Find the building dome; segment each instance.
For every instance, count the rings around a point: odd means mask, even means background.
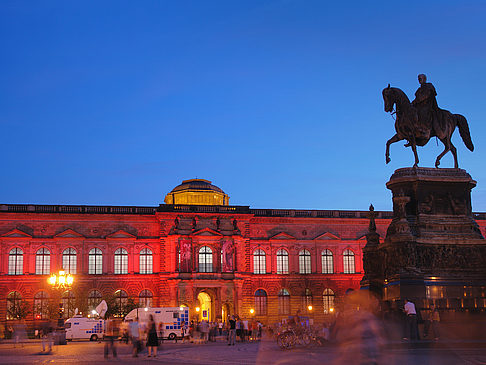
[[[189,180],[185,180],[179,185],[174,188],[171,192],[167,194],[164,200],[165,204],[177,204],[200,205],[229,205],[229,197],[223,190],[216,186],[211,184],[211,181],[200,179],[191,179]]]

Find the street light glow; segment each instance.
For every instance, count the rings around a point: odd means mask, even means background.
[[[309,311],[312,311],[313,308],[312,305],[309,305],[308,308]]]
[[[334,312],[334,308],[330,308],[329,310],[331,313]]]
[[[254,310],[252,307],[250,310],[251,315],[252,314],[254,314]]]
[[[200,307],[196,307],[195,309],[197,313],[198,312],[200,311]]]

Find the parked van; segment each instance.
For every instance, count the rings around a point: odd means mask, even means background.
[[[95,341],[103,337],[104,323],[106,322],[102,319],[97,319],[82,317],[81,315],[77,315],[72,318],[70,318],[65,321],[66,337],[67,340],[84,339],[88,339],[92,341]]]
[[[183,320],[187,325],[189,321],[189,307],[160,307],[156,308],[140,308],[132,310],[125,318],[125,321],[135,320],[138,315],[139,321],[145,327],[149,321],[149,315],[152,314],[157,326],[158,335],[165,339],[173,340],[181,337],[181,324]],[[162,323],[162,331],[160,331],[160,326]]]

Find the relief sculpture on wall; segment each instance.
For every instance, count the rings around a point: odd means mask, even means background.
[[[180,239],[180,268],[181,272],[190,272],[191,270],[191,248],[192,244],[190,238],[185,237]]]
[[[233,272],[234,270],[234,250],[235,252],[233,240],[229,238],[224,238],[222,241],[222,260],[223,258],[222,266],[223,272]]]

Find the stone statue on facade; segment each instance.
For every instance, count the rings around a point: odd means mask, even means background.
[[[192,247],[191,240],[187,238],[182,238],[180,241],[180,262],[181,268],[180,268],[182,272],[190,272],[191,270],[191,249]]]
[[[234,270],[233,260],[234,256],[234,245],[232,240],[230,239],[224,239],[222,245],[222,255],[223,261],[222,266],[223,272],[233,272]]]
[[[415,94],[415,99],[411,104],[405,93],[398,88],[390,87],[385,88],[382,93],[384,101],[384,108],[385,112],[395,113],[393,110],[396,106],[396,119],[395,126],[396,134],[386,142],[386,163],[391,162],[389,150],[391,144],[403,140],[408,140],[404,147],[411,147],[414,154],[415,160],[414,167],[418,166],[419,161],[417,153],[416,147],[426,145],[430,139],[435,136],[444,144],[444,151],[436,158],[435,167],[439,167],[441,158],[449,151],[453,154],[454,160],[454,167],[458,169],[458,164],[456,147],[452,144],[451,137],[457,126],[462,139],[466,146],[470,151],[474,150],[467,121],[464,116],[458,114],[454,114],[438,107],[436,99],[437,94],[433,85],[427,82],[426,76],[421,73],[418,77],[420,85]]]

